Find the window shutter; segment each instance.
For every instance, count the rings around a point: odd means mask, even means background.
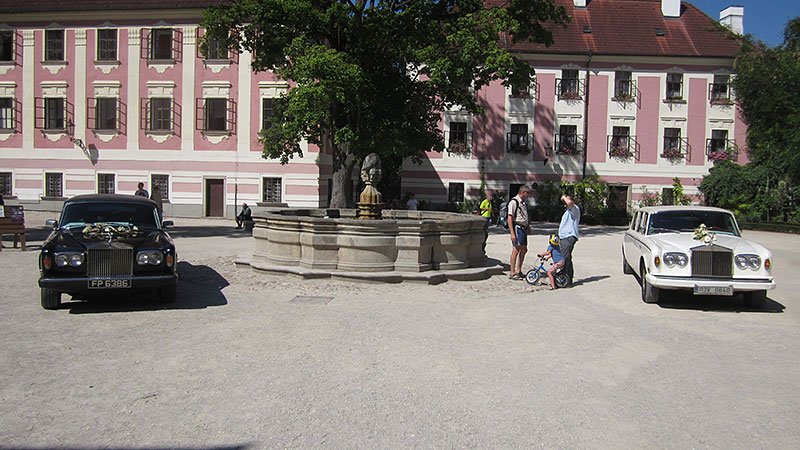
[[[120,134],[126,134],[127,116],[127,105],[122,102],[120,97],[116,100],[117,110],[117,128]]]
[[[74,105],[67,100],[67,98],[64,98],[64,126],[66,131],[68,135],[72,136],[74,133]]]
[[[172,112],[171,110],[172,129],[173,133],[178,136],[181,136],[181,112],[182,112],[180,104],[179,105],[173,97],[172,102]]]
[[[195,129],[199,131],[206,131],[207,126],[206,122],[205,105],[205,98],[196,98],[195,113]]]
[[[22,103],[14,97],[13,101],[14,105],[13,118],[15,131],[18,133],[22,133]]]
[[[36,97],[34,102],[35,104],[35,129],[45,129],[45,110],[44,106],[45,102],[43,97]]]
[[[150,122],[150,118],[149,114],[150,110],[150,100],[146,98],[142,98],[140,104],[140,128],[145,131],[150,129],[149,122]]]
[[[236,119],[237,111],[236,109],[237,105],[234,99],[227,99],[227,126],[228,130],[227,131],[231,134],[236,134]]]
[[[140,49],[141,53],[141,59],[149,60],[151,55],[150,48],[150,35],[152,30],[148,28],[142,28],[141,31],[141,45]]]
[[[14,31],[14,53],[15,65],[21,65],[23,52],[23,37],[20,31]]]
[[[182,59],[182,29],[178,28],[172,28],[172,39],[173,37],[172,46],[172,54],[173,58],[176,62],[180,62]]]
[[[87,129],[96,130],[97,103],[97,98],[87,97]]]
[[[195,44],[196,58],[201,59],[201,60],[205,59],[205,55],[203,53],[203,47],[204,39],[206,34],[206,30],[201,27],[196,27],[196,37]]]

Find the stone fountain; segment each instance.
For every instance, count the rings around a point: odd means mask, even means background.
[[[419,281],[434,284],[450,280],[467,280],[484,279],[503,272],[500,262],[486,259],[485,248],[487,236],[486,221],[481,216],[432,211],[383,210],[383,197],[375,187],[381,178],[380,158],[374,153],[365,158],[360,177],[367,185],[359,197],[358,209],[341,209],[253,208],[255,247],[251,258],[235,261],[240,265],[248,265],[257,271],[291,274],[307,278],[341,278],[383,282]]]

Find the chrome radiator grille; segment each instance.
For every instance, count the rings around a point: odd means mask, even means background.
[[[733,254],[731,250],[720,246],[714,245],[710,246],[698,248],[692,250],[691,261],[692,276],[730,278],[733,274]]]
[[[87,276],[91,278],[109,278],[125,276],[132,276],[133,272],[133,250],[130,248],[110,248],[108,249],[90,249],[87,253]]]

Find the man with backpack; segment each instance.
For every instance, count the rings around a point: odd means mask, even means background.
[[[512,244],[512,249],[510,259],[510,266],[509,279],[518,280],[524,279],[522,268],[527,250],[527,234],[529,230],[529,220],[527,206],[527,200],[529,193],[529,188],[524,185],[519,188],[518,194],[507,202],[507,221]]]

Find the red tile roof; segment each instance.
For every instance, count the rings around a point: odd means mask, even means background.
[[[557,4],[564,6],[573,19],[565,28],[553,27],[554,44],[549,47],[527,43],[518,43],[511,46],[515,50],[523,52],[586,55],[590,50],[595,55],[674,56],[707,57],[735,57],[740,49],[739,41],[730,37],[729,33],[720,29],[717,22],[689,3],[683,2],[680,18],[663,17],[661,10],[661,0],[590,0],[586,8],[576,8],[571,0],[556,0]],[[656,36],[656,29],[663,30],[663,36]],[[589,32],[584,32],[584,27],[588,27]]]
[[[9,13],[29,13],[52,12],[81,11],[110,11],[143,10],[186,9],[202,9],[225,2],[227,0],[0,0],[0,14]]]

